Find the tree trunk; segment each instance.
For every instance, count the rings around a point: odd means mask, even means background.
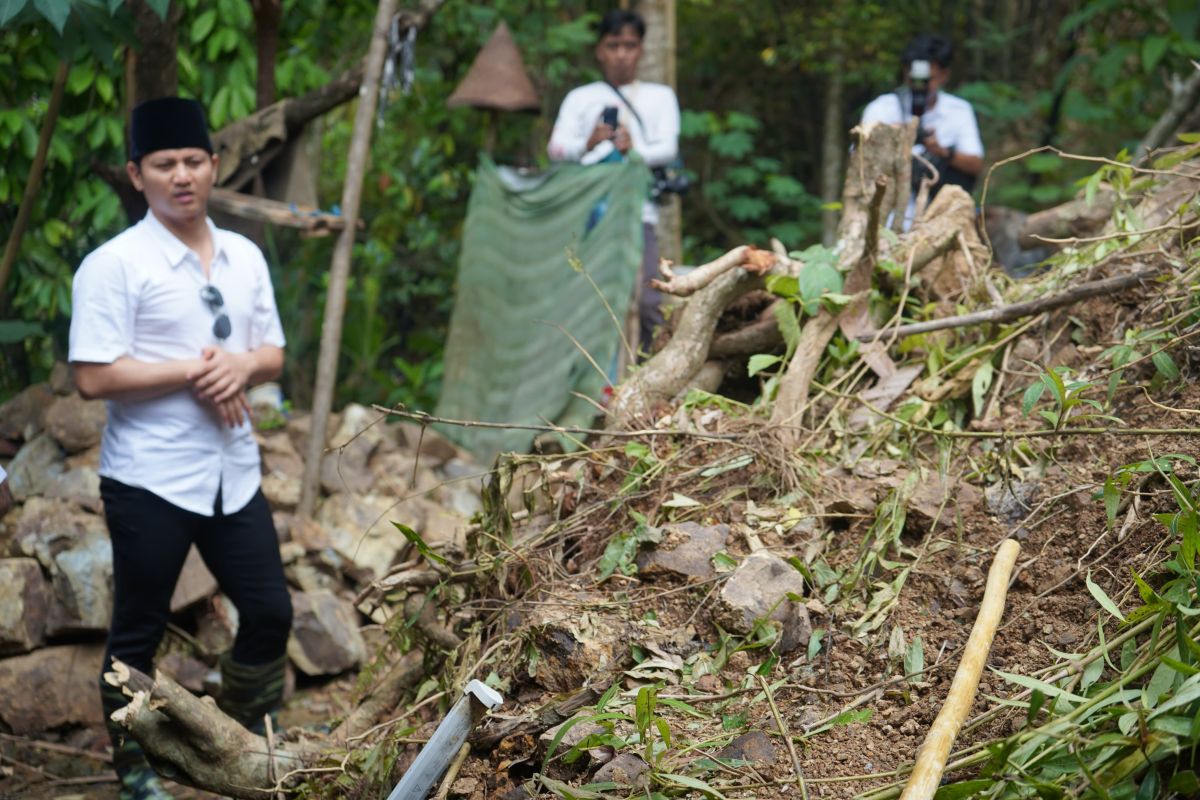
[[[171,3],[164,19],[143,0],[129,0],[129,8],[134,21],[134,33],[137,45],[125,50],[125,98],[126,102],[125,131],[127,144],[130,139],[130,121],[132,108],[144,101],[178,94],[177,30],[183,7],[181,3]],[[118,172],[98,172],[117,192],[129,222],[136,223],[146,214],[148,207],[143,196],[130,185],[123,169]]]
[[[638,66],[638,79],[664,84],[676,89],[676,17],[675,0],[638,0],[637,10],[646,21],[646,32],[643,55]],[[667,201],[659,206],[659,219],[656,228],[660,257],[677,264],[682,263],[681,242],[681,203],[678,196],[672,194]]]
[[[195,696],[161,673],[152,678],[120,662],[104,677],[110,685],[121,687],[131,699],[128,705],[114,713],[113,719],[141,744],[154,768],[168,778],[229,797],[261,800],[283,775],[320,761],[321,753],[297,748],[268,747],[266,739],[250,732],[209,702]]]
[[[386,52],[388,31],[396,6],[396,0],[380,0],[367,55],[364,77],[364,90],[357,109],[348,158],[342,201],[342,212],[346,219],[346,226],[340,234],[333,253],[323,324],[312,413],[312,426],[306,454],[301,496],[298,515],[311,518],[315,507],[321,464],[324,454],[326,429],[335,388],[351,255],[356,234],[358,215],[370,144],[382,67]]]
[[[889,213],[902,217],[907,205],[911,148],[915,135],[915,121],[903,126],[872,124],[857,126],[852,130],[856,145],[846,175],[843,196],[843,213],[838,232],[840,267],[847,275],[843,291],[857,295],[854,300],[837,316],[823,308],[805,324],[798,347],[782,379],[772,412],[771,422],[785,451],[791,452],[799,440],[797,432],[807,406],[810,386],[821,357],[842,319],[845,327],[858,328],[864,323],[866,299],[877,254],[878,228],[884,224]]]
[[[278,31],[282,13],[281,0],[252,0],[252,7],[256,24],[257,73],[256,78],[256,108],[260,110],[274,103],[276,90],[275,67],[278,44]]]
[[[177,27],[184,6],[180,3],[171,3],[165,18],[159,16],[145,0],[130,0],[129,5],[133,18],[137,47],[126,51],[133,84],[126,86],[129,108],[147,100],[178,94],[178,67],[176,54],[178,47]]]
[[[68,62],[61,60],[55,75],[46,116],[43,122],[35,155],[21,200],[16,219],[8,236],[0,266],[0,314],[7,310],[10,295],[5,288],[13,266],[20,251],[20,244],[25,230],[28,225],[44,171],[49,147],[56,126],[69,68]]]
[[[821,199],[827,205],[839,202],[842,179],[842,159],[845,148],[843,133],[844,123],[842,112],[844,92],[844,57],[839,39],[834,45],[830,73],[826,82],[825,103],[823,119],[823,134],[821,180]],[[822,244],[831,248],[837,240],[838,211],[828,208],[822,211]]]

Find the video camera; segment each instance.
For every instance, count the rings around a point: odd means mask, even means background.
[[[651,187],[651,197],[654,202],[661,204],[667,202],[667,195],[672,194],[684,195],[690,188],[690,179],[681,171],[682,163],[678,160],[671,165],[655,167],[651,169],[653,180]]]

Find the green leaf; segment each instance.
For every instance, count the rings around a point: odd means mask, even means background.
[[[1159,781],[1157,773],[1152,767],[1143,779],[1135,796],[1135,800],[1154,800],[1158,795]]]
[[[1189,770],[1184,770],[1173,775],[1168,785],[1168,790],[1177,795],[1193,796],[1200,792],[1200,780],[1195,771]]]
[[[974,413],[976,417],[982,416],[985,396],[992,383],[994,369],[991,361],[986,361],[975,373],[972,380],[971,390]]]
[[[703,780],[681,774],[659,773],[656,777],[661,781],[702,792],[707,797],[717,800],[726,800],[724,795]]]
[[[1033,690],[1027,711],[1027,724],[1033,725],[1038,713],[1044,704],[1046,697],[1041,690]]]
[[[1143,70],[1148,73],[1154,69],[1162,58],[1168,47],[1169,41],[1166,37],[1158,35],[1152,35],[1145,38],[1142,42],[1142,48],[1141,53]]]
[[[1117,606],[1099,586],[1091,580],[1090,569],[1085,577],[1085,584],[1089,591],[1101,606],[1112,615],[1122,622],[1126,619]]]
[[[393,521],[392,523],[416,549],[423,557],[432,562],[443,565],[448,563],[444,557],[430,548],[428,544],[424,542],[421,536],[409,527],[401,523]]]
[[[606,795],[600,792],[590,790],[580,787],[574,787],[568,784],[548,777],[543,774],[537,774],[537,779],[543,787],[564,800],[606,800]]]
[[[0,344],[11,344],[22,341],[30,337],[43,335],[45,331],[43,324],[21,320],[0,320]]]
[[[1164,376],[1167,380],[1174,380],[1179,377],[1180,373],[1171,356],[1163,350],[1159,350],[1154,353],[1151,359],[1158,372]]]
[[[148,6],[161,18],[165,20],[168,12],[171,0],[146,0]]]
[[[988,779],[974,779],[945,785],[938,788],[934,795],[934,800],[960,800],[971,797],[995,785],[995,781]]]
[[[26,7],[28,0],[0,0],[0,26],[6,25],[10,21]]]
[[[1116,516],[1118,511],[1120,496],[1119,490],[1112,476],[1107,476],[1105,482],[1103,492],[1103,497],[1106,515],[1107,526],[1110,532],[1114,529]]]
[[[809,263],[800,271],[799,278],[800,295],[804,304],[805,314],[815,315],[817,311],[817,302],[824,293],[840,293],[842,289],[842,276],[833,264],[826,262],[814,262]]]
[[[763,354],[756,354],[750,357],[748,364],[748,376],[752,377],[762,371],[778,364],[782,361],[781,357],[775,355]]]
[[[807,658],[809,662],[812,662],[820,652],[823,638],[825,634],[825,630],[821,628],[814,628],[811,633],[807,648]]]
[[[789,355],[794,352],[800,338],[801,332],[796,311],[790,303],[780,303],[775,306],[774,314],[785,343],[786,348]]]
[[[766,289],[770,292],[785,299],[795,299],[800,295],[799,279],[793,276],[772,275],[768,275],[765,280]]]
[[[661,505],[667,508],[679,508],[696,507],[701,506],[701,503],[675,491],[672,498]]]
[[[217,10],[212,7],[198,16],[192,26],[190,35],[192,43],[197,43],[208,37],[216,23],[217,19]]]
[[[61,35],[70,12],[70,0],[33,0],[34,7],[55,29]]]
[[[1041,397],[1046,387],[1042,381],[1037,381],[1029,386],[1023,394],[1022,405],[1023,415],[1028,416],[1031,410]]]
[[[994,672],[1010,682],[1029,689],[1042,691],[1046,695],[1052,697],[1059,697],[1076,702],[1082,702],[1086,699],[1049,683],[1029,676],[1014,674],[992,668]]]

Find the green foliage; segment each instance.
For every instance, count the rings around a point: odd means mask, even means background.
[[[1120,467],[1110,478],[1113,485],[1126,485],[1135,474],[1156,473],[1167,485],[1175,510],[1157,515],[1170,536],[1171,558],[1156,567],[1154,576],[1131,575],[1140,605],[1123,612],[1112,594],[1087,575],[1084,584],[1102,611],[1098,620],[1099,644],[1087,654],[1064,654],[1077,668],[1061,672],[1057,665],[1038,674],[1068,674],[1068,678],[1046,680],[1038,676],[998,672],[1006,681],[1031,692],[1028,702],[1013,701],[1027,709],[1025,730],[989,745],[980,763],[980,777],[943,788],[962,787],[993,798],[1088,796],[1155,798],[1194,793],[1197,783],[1192,754],[1200,742],[1200,648],[1196,643],[1198,606],[1195,556],[1198,544],[1196,495],[1171,469],[1176,462],[1195,463],[1189,456],[1169,455]],[[1118,656],[1105,628],[1115,624],[1127,636]]]
[[[702,205],[709,225],[716,228],[724,241],[711,237],[689,239],[687,249],[700,248],[697,258],[710,257],[723,247],[748,242],[765,243],[771,236],[792,244],[801,244],[820,235],[820,200],[808,192],[802,183],[786,172],[783,162],[762,153],[758,137],[763,128],[762,123],[751,115],[737,111],[724,112],[685,110],[681,112],[681,137],[691,175],[698,185],[688,199]]]

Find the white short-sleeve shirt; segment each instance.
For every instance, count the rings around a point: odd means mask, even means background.
[[[937,138],[939,144],[944,147],[953,146],[959,154],[983,157],[984,150],[973,108],[969,102],[948,92],[940,91],[933,107],[922,116],[922,127]],[[906,122],[908,117],[897,94],[893,92],[876,97],[864,110],[862,121],[895,124]],[[914,154],[924,154],[924,144],[917,143],[913,148]]]
[[[71,362],[111,363],[124,356],[151,363],[198,358],[204,346],[217,345],[230,352],[245,352],[266,344],[281,347],[285,344],[267,264],[258,246],[244,237],[208,222],[214,238],[214,256],[210,264],[211,284],[220,290],[231,325],[231,335],[222,343],[213,335],[215,313],[200,297],[205,283],[200,258],[148,212],[145,218],[86,256],[74,278],[69,354]],[[229,429],[186,388],[142,402],[107,400],[108,420],[103,436],[99,474],[152,492],[183,509],[210,517],[220,487],[224,514],[240,511],[253,497],[260,484],[260,455],[249,424]]]
[[[637,118],[608,83],[597,81],[571,90],[563,100],[548,145],[548,155],[554,161],[575,161],[585,164],[598,163],[612,154],[614,147],[611,141],[600,142],[590,151],[586,150],[587,143],[606,106],[613,106],[618,108],[618,123],[629,129],[633,150],[651,167],[668,165],[677,158],[680,129],[680,111],[674,89],[664,84],[636,81],[620,88],[621,93],[637,111]],[[657,221],[657,209],[651,201],[643,205],[643,221],[652,224]]]
[[[921,116],[921,125],[927,132],[936,136],[938,143],[944,147],[952,146],[961,154],[983,157],[984,150],[973,107],[968,101],[947,92],[939,91],[934,106]],[[908,121],[909,115],[903,107],[899,96],[894,92],[876,97],[864,110],[862,123],[900,124]],[[906,231],[910,229],[915,211],[915,198],[910,196],[903,227]],[[918,142],[911,148],[915,155],[924,155],[926,147]]]

